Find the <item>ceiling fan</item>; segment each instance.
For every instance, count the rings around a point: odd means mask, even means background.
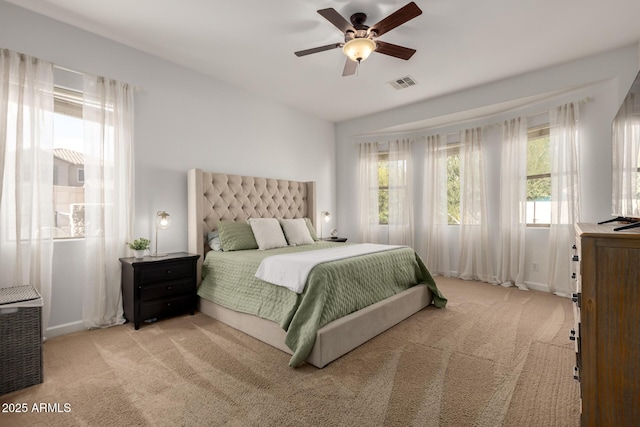
[[[351,15],[350,23],[333,8],[323,9],[316,11],[344,33],[344,43],[337,43],[296,52],[295,55],[299,57],[341,47],[347,57],[342,76],[353,75],[356,71],[359,63],[367,58],[373,51],[406,60],[410,59],[417,50],[377,40],[377,38],[387,32],[422,14],[422,10],[413,1],[406,5],[377,23],[369,27],[365,23],[367,16],[361,12]]]

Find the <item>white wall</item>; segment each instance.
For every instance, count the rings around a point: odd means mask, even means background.
[[[365,141],[383,141],[438,133],[445,134],[474,126],[487,126],[518,115],[531,116],[570,101],[578,101],[588,97],[589,101],[581,106],[580,124],[582,149],[580,158],[582,187],[581,199],[582,221],[595,222],[609,218],[611,213],[611,122],[638,71],[639,57],[638,45],[633,45],[610,52],[485,85],[445,96],[338,124],[336,128],[337,154],[338,212],[339,234],[353,241],[357,241],[358,183],[357,143]],[[547,229],[529,229],[527,233],[526,264],[525,280],[534,288],[545,290],[547,273]],[[500,153],[500,145],[487,144],[485,156],[486,183],[495,189],[499,184],[498,168]],[[550,93],[556,94],[546,96],[507,112],[493,113],[487,118],[482,112],[498,104]],[[427,119],[442,123],[441,127],[411,131],[401,134],[384,134],[384,129],[422,121]],[[477,110],[476,119],[467,120],[463,123],[444,125],[452,122],[452,117],[468,110]],[[457,227],[452,226],[450,246],[453,266],[457,263]],[[489,201],[490,224],[497,224],[499,196]],[[424,249],[419,234],[416,240],[416,249],[424,257]],[[419,222],[422,215],[420,203],[416,203],[416,218]],[[487,129],[487,136],[501,129],[497,127]],[[422,165],[416,164],[416,173],[421,175]],[[537,271],[533,271],[533,262],[538,264]],[[417,200],[421,200],[421,194],[416,194]]]
[[[0,1],[0,48],[8,48],[50,61],[62,67],[117,79],[139,87],[135,95],[135,236],[154,237],[155,211],[165,210],[171,214],[172,226],[161,232],[159,251],[172,252],[187,251],[186,171],[195,167],[218,172],[317,182],[318,207],[335,212],[335,127],[332,123],[302,114],[291,109],[257,97],[202,75],[103,38]],[[56,241],[54,253],[53,292],[49,336],[81,328],[81,307],[84,266],[82,241]]]

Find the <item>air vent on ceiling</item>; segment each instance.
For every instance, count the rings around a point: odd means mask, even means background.
[[[409,87],[417,85],[417,83],[411,76],[407,76],[405,77],[404,77],[393,80],[387,82],[389,85],[397,90],[405,89]]]

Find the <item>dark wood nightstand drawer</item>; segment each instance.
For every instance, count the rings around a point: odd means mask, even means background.
[[[144,285],[144,284],[171,281],[184,278],[189,278],[193,277],[193,264],[182,262],[177,262],[175,263],[167,263],[157,266],[144,267],[140,269],[139,276],[139,284]]]
[[[140,292],[139,296],[141,301],[146,301],[154,299],[161,298],[168,296],[174,296],[195,291],[195,285],[194,281],[190,279],[180,281],[164,282],[160,284],[146,285],[140,285]]]
[[[192,295],[184,295],[184,296],[168,299],[164,299],[142,302],[140,304],[140,319],[142,321],[158,317],[164,317],[170,315],[187,311],[193,311],[195,297]]]

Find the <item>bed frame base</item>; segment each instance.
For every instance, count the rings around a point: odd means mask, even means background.
[[[315,344],[306,362],[321,368],[419,311],[430,304],[432,300],[432,294],[426,285],[421,284],[410,288],[389,298],[329,323],[317,331]],[[293,353],[284,343],[286,333],[277,323],[253,315],[234,311],[205,299],[199,297],[199,310],[209,316],[289,354]]]

